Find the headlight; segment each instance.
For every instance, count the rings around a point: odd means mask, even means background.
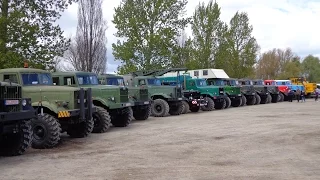
[[[109,98],[113,101],[116,99],[113,97]]]
[[[27,102],[24,98],[22,101],[22,105],[25,106],[26,106]]]

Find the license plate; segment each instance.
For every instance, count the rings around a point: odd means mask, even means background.
[[[126,103],[126,106],[131,106],[131,103]]]
[[[5,103],[5,105],[18,105],[19,104],[19,100],[6,100]]]
[[[147,102],[144,102],[144,104],[149,104],[149,101],[145,101]]]
[[[182,100],[182,98],[178,98],[178,100]]]
[[[240,94],[238,94],[238,96],[243,96]]]

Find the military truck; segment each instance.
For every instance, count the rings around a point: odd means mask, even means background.
[[[123,74],[124,81],[127,86],[135,86],[133,87],[147,86],[153,102],[151,106],[151,114],[156,117],[164,117],[168,115],[180,115],[182,112],[184,107],[183,104],[184,97],[182,93],[182,89],[180,87],[164,86],[161,85],[161,81],[155,76],[160,76],[168,72],[175,71],[175,69],[167,69],[165,70],[160,70],[140,71],[134,72],[124,75]]]
[[[129,97],[132,102],[134,102],[134,106],[132,107],[133,113],[133,117],[137,120],[144,120],[148,119],[151,114],[151,105],[152,101],[150,96],[149,95],[148,88],[146,87],[134,87],[126,86],[128,87]],[[125,84],[122,76],[120,76],[112,74],[102,74],[98,76],[99,82],[99,84],[104,85],[106,85],[125,86]]]
[[[226,86],[231,86],[240,87],[241,92],[242,96],[242,102],[240,106],[249,105],[254,105],[256,101],[256,94],[253,85],[246,85],[245,83],[241,82],[238,81],[238,79],[232,78],[219,78],[224,81],[224,84],[228,85]],[[212,78],[208,78],[207,81],[211,79]]]
[[[205,98],[203,99],[207,102],[205,106],[201,106],[202,111],[211,111],[214,109],[225,109],[227,106],[227,102],[226,98],[228,98],[225,94],[224,89],[221,87],[212,86],[208,86],[205,79],[199,78],[194,79],[190,76],[186,74],[185,74],[181,76],[178,76],[178,79],[179,83],[183,85],[183,89],[186,90],[194,90],[199,91],[201,96]],[[163,76],[165,77],[158,77],[161,81],[166,82],[171,82],[176,81],[177,77]]]
[[[256,86],[260,87],[262,86],[267,87],[267,92],[268,92],[267,96],[268,96],[266,101],[265,102],[263,98],[261,98],[261,102],[259,103],[263,104],[273,102],[271,103],[276,103],[281,100],[281,97],[280,92],[278,86],[274,85],[265,85],[264,80],[260,79],[255,79],[253,80],[252,81],[255,87]]]
[[[30,145],[32,140],[31,119],[37,117],[37,112],[31,107],[31,98],[22,98],[22,90],[20,85],[14,83],[6,82],[0,82],[0,99],[1,103],[0,108],[0,156],[15,156],[23,154]]]
[[[255,92],[256,102],[254,104],[256,105],[270,103],[272,98],[268,92],[268,90],[267,86],[263,85],[254,85],[253,81],[251,79],[247,79],[243,78],[244,79],[238,79],[239,82],[246,85],[253,85]]]
[[[114,86],[110,85],[100,85],[97,75],[94,73],[88,72],[77,71],[73,72],[58,72],[52,73],[53,81],[56,85],[67,86],[79,87],[84,88],[92,88],[93,103],[96,107],[97,111],[93,115],[94,122],[94,126],[93,133],[102,133],[107,132],[111,125],[118,127],[124,127],[128,126],[131,122],[133,118],[132,114],[133,114],[131,107],[133,106],[133,102],[130,102],[129,99],[128,88],[123,86],[123,87]]]
[[[223,87],[225,91],[227,96],[228,96],[231,101],[231,103],[230,103],[232,107],[237,107],[245,105],[244,104],[242,99],[246,97],[241,94],[241,89],[240,87],[232,86],[228,86],[225,81],[224,79],[220,78],[208,78],[207,81],[208,85],[213,86],[219,86]]]
[[[88,136],[92,131],[94,123],[92,117],[92,113],[94,109],[92,106],[92,102],[91,89],[85,90],[78,88],[72,87],[54,86],[52,80],[51,74],[44,70],[29,68],[11,68],[0,70],[0,81],[8,81],[22,85],[22,97],[24,98],[31,97],[31,104],[33,108],[38,110],[39,118],[33,118],[31,122],[33,134],[32,143],[32,148],[51,148],[55,146],[59,143],[61,137],[61,133],[66,132],[73,138],[80,138]]]

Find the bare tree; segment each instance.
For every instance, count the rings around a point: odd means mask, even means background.
[[[101,73],[106,72],[107,60],[107,49],[106,45],[107,43],[107,39],[105,34],[107,29],[107,22],[103,18],[102,8],[102,4],[103,0],[79,0],[78,15],[78,19],[77,32],[75,37],[73,38],[68,50],[65,55],[65,57],[73,66],[75,70],[82,71],[92,72],[97,73]]]

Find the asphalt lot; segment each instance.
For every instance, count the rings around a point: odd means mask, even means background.
[[[128,179],[144,179],[148,180],[155,179],[164,180],[181,179],[185,180],[192,179],[203,180],[224,179],[289,179],[320,179],[320,121],[319,116],[320,104],[311,99],[305,103],[285,102],[273,104],[250,106],[205,112],[160,118],[153,117],[145,121],[135,121],[127,128],[114,128],[104,134],[91,134],[88,138],[78,139],[70,139],[66,136],[63,143],[57,148],[44,150],[29,149],[24,155],[15,157],[0,157],[0,180],[31,179],[57,179],[76,180],[83,179],[88,180],[117,179],[121,180]]]

